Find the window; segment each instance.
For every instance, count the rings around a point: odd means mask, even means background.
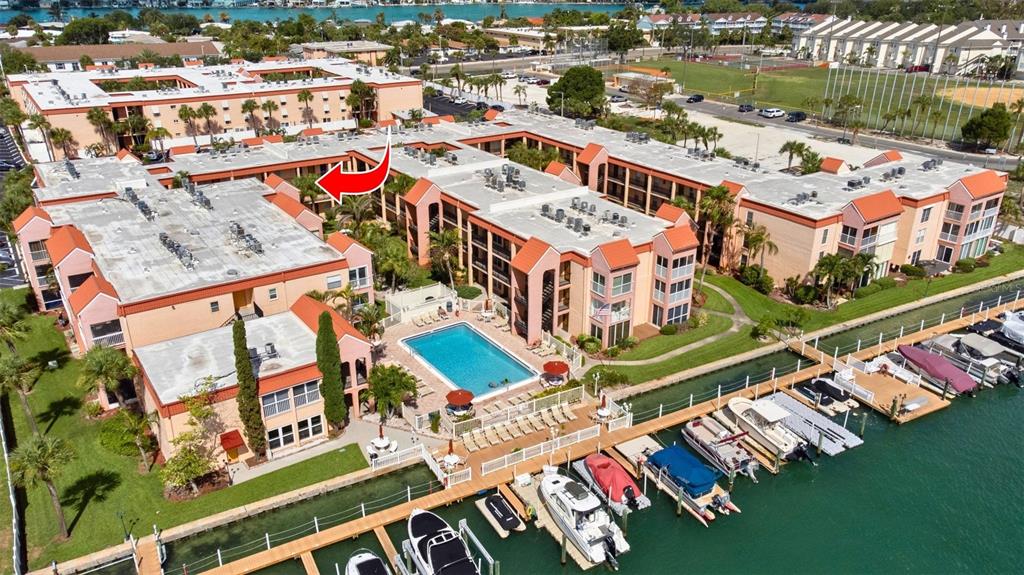
[[[829,228],[825,228],[824,227],[821,241],[821,245],[823,245],[827,244],[829,235]]]
[[[947,208],[945,217],[948,219],[958,220],[962,219],[962,217],[964,210],[964,205],[950,203]]]
[[[687,275],[691,274],[693,270],[694,256],[693,255],[676,258],[673,262],[672,279],[677,279]]]
[[[972,220],[977,219],[981,215],[984,205],[979,203],[972,206],[969,219]]]
[[[213,313],[219,312],[219,302],[217,301],[213,301],[211,302],[210,303],[210,311]]]
[[[293,429],[292,425],[287,425],[280,428],[274,429],[268,431],[268,448],[272,450],[292,444],[295,441]]]
[[[927,207],[921,211],[920,223],[924,223],[928,221],[932,212],[933,207]]]
[[[654,282],[654,295],[656,299],[660,300],[664,299],[665,291],[665,282],[656,279]]]
[[[656,275],[664,277],[668,274],[667,273],[669,263],[668,259],[660,255],[656,257]]]
[[[292,387],[292,393],[294,401],[294,405],[298,407],[318,401],[320,397],[318,382],[312,381],[307,383]]]
[[[679,324],[684,322],[687,319],[688,303],[673,307],[668,309],[667,323],[674,324]]]
[[[617,296],[626,294],[632,291],[632,273],[626,273],[613,278],[612,292],[612,296]]]
[[[606,293],[606,277],[600,274],[594,273],[592,276],[592,281],[591,290],[596,293],[603,295]]]
[[[915,244],[920,244],[924,242],[926,234],[927,228],[922,228],[917,231],[915,239]]]
[[[349,270],[349,281],[355,289],[366,287],[369,285],[368,272],[367,266],[363,266]]]
[[[746,214],[746,224],[748,227],[753,225],[753,212],[749,210]]]
[[[687,279],[679,282],[673,283],[670,288],[670,292],[669,303],[676,303],[685,299],[689,299],[690,293],[691,279]]]
[[[271,302],[272,301],[276,300],[278,297],[278,293],[277,288],[269,288],[268,293],[268,298]]]
[[[974,222],[969,223],[965,230],[965,236],[972,236],[978,232],[980,226],[980,222],[976,221],[972,221]]]
[[[317,415],[308,419],[299,421],[297,425],[299,440],[304,440],[319,435],[323,433],[323,425],[321,416]]]
[[[857,230],[852,227],[843,225],[841,234],[840,243],[848,245],[854,245],[857,240]]]
[[[593,337],[603,341],[603,328],[595,324],[591,324],[590,335]]]
[[[270,417],[290,410],[289,390],[283,390],[262,396],[261,399],[263,407],[263,412],[265,417]]]
[[[921,255],[921,250],[917,250],[911,255],[910,262],[913,265],[917,265],[920,259]]]
[[[326,276],[326,285],[327,289],[341,289],[342,285],[341,275]]]
[[[661,326],[664,318],[664,313],[662,307],[654,304],[652,312],[652,322],[654,325]]]
[[[627,320],[613,325],[609,327],[609,336],[608,347],[613,346],[622,340],[629,336],[629,332],[630,324],[629,320]]]

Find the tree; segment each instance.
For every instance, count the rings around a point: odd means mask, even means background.
[[[168,458],[160,472],[161,479],[169,486],[177,488],[188,486],[192,491],[193,495],[198,495],[199,491],[197,480],[209,473],[213,467],[202,437],[197,430],[189,430],[178,434],[171,441],[176,449],[175,453],[172,457]]]
[[[50,129],[50,137],[51,141],[54,146],[59,146],[62,150],[64,157],[70,159],[72,156],[72,152],[71,147],[74,141],[72,134],[68,129],[59,127]]]
[[[308,127],[312,129],[313,120],[315,119],[309,103],[313,100],[313,95],[311,91],[307,89],[302,89],[297,95],[297,100],[304,105],[303,115]]]
[[[137,368],[124,352],[105,345],[94,345],[85,355],[82,360],[78,385],[89,393],[96,391],[105,390],[112,392],[115,396],[121,408],[125,408],[127,404],[120,387],[123,380],[131,380],[137,373]]]
[[[268,127],[272,126],[274,122],[274,118],[273,113],[279,109],[277,102],[271,100],[267,100],[262,103],[260,107],[262,111],[266,113],[266,123]]]
[[[34,435],[12,453],[10,459],[10,467],[14,483],[24,488],[33,488],[43,483],[49,493],[58,524],[61,537],[65,539],[69,536],[68,528],[55,483],[60,476],[63,468],[75,458],[75,452],[69,444],[59,437]]]
[[[756,259],[760,254],[760,266],[763,271],[765,269],[764,258],[766,253],[770,255],[776,255],[779,251],[778,245],[773,242],[771,238],[771,234],[765,226],[761,224],[754,224],[744,228],[744,242],[752,259]]]
[[[255,112],[260,109],[259,103],[253,99],[247,99],[241,104],[241,109],[244,114],[247,114],[250,125],[253,130],[255,135],[258,136],[259,132],[258,120]]]
[[[642,45],[644,41],[643,34],[636,26],[635,22],[624,23],[616,22],[607,31],[608,50],[619,55],[620,62],[624,61],[628,51],[638,46]]]
[[[87,112],[86,117],[89,122],[100,134],[104,148],[106,148],[111,139],[112,135],[113,121],[105,109],[94,107]]]
[[[191,133],[194,141],[194,145],[199,148],[196,125],[195,127],[196,112],[193,108],[183,103],[178,110],[178,116],[180,120],[186,124],[186,130]]]
[[[601,114],[605,108],[606,100],[604,79],[602,73],[591,66],[575,66],[570,68],[553,84],[549,87],[546,100],[548,108],[552,110],[560,110],[564,93],[565,108],[574,115],[586,118],[594,118]]]
[[[382,423],[391,415],[394,410],[400,406],[407,396],[416,397],[417,390],[415,378],[401,366],[394,364],[390,365],[375,365],[371,370],[369,376],[369,396],[374,400],[377,412]]]
[[[458,260],[461,247],[461,242],[458,230],[450,228],[439,231],[430,231],[430,257],[434,265],[446,271],[449,277],[451,288],[455,290],[454,277],[454,268]]]
[[[129,410],[121,410],[117,416],[117,422],[119,433],[133,443],[139,451],[142,470],[146,471],[150,468],[149,453],[151,447],[150,432],[150,427],[155,419],[154,414],[139,413]]]
[[[15,342],[23,340],[29,335],[30,327],[26,319],[24,309],[8,301],[0,301],[0,342],[4,343],[11,355],[17,355],[18,352],[15,346]]]
[[[524,100],[527,93],[527,90],[525,86],[521,84],[517,84],[513,89],[513,93],[519,101],[520,106],[525,105]]]
[[[812,150],[808,149],[801,154],[801,172],[803,175],[820,172],[823,159],[820,155]]]
[[[16,355],[5,355],[0,358],[0,388],[9,393],[13,392],[17,395],[30,428],[34,434],[38,434],[37,424],[27,398],[39,377],[39,370],[35,367]]]
[[[52,127],[48,119],[43,114],[33,114],[28,117],[28,124],[30,129],[37,130],[41,132],[48,157],[51,161],[54,159],[54,155],[52,145],[50,138],[50,131]]]
[[[171,137],[172,135],[169,130],[161,126],[149,130],[146,135],[146,142],[152,144],[153,142],[157,142],[161,151],[161,152],[165,151],[164,140]]]
[[[543,171],[552,161],[556,161],[559,157],[557,148],[549,148],[543,149],[530,147],[522,142],[518,142],[507,149],[507,156],[510,161],[530,167],[536,170]]]
[[[826,290],[826,306],[832,308],[832,297],[834,285],[845,277],[847,265],[845,257],[835,254],[826,254],[818,260],[813,269],[813,273],[819,280],[824,282]]]
[[[255,376],[252,360],[249,355],[244,321],[240,319],[233,322],[232,330],[236,377],[238,386],[237,407],[249,449],[258,457],[264,457],[266,450],[266,432],[262,416],[262,409],[259,397],[258,383]]]
[[[1007,140],[1013,121],[1005,105],[1001,102],[995,104],[990,108],[971,118],[961,127],[962,136],[965,141],[973,143],[979,148],[997,147]]]
[[[346,103],[352,111],[352,115],[357,121],[365,119],[370,119],[370,112],[373,110],[376,99],[376,93],[374,89],[361,80],[357,79],[349,86],[349,93],[346,97]]]
[[[115,29],[114,24],[107,19],[86,17],[74,19],[65,26],[59,37],[55,40],[58,45],[80,45],[103,44],[109,43],[109,33]]]
[[[366,221],[375,217],[376,213],[373,197],[369,194],[348,196],[341,204],[339,208],[339,214],[344,221],[351,222],[351,229],[358,231]]]
[[[785,142],[779,150],[779,154],[788,154],[788,162],[787,169],[792,167],[792,162],[794,157],[801,157],[808,150],[808,146],[804,143],[797,140],[790,140]]]
[[[711,251],[716,236],[731,227],[734,221],[735,201],[729,189],[725,186],[720,185],[709,188],[703,192],[699,202],[700,218],[703,225],[703,239],[701,247],[702,273],[700,285],[703,286]]]
[[[195,112],[195,118],[205,120],[207,132],[210,138],[210,145],[213,146],[214,142],[214,133],[212,120],[217,114],[216,109],[208,102],[203,102]]]
[[[354,321],[357,328],[361,333],[371,339],[376,339],[383,335],[384,331],[383,322],[386,314],[383,308],[377,305],[364,305],[354,316]]]
[[[329,312],[325,311],[320,314],[316,342],[316,348],[317,366],[322,375],[320,386],[320,391],[324,401],[324,415],[329,425],[337,432],[344,426],[347,415],[347,408],[345,402],[341,369],[341,362],[337,335],[334,329],[332,317]]]

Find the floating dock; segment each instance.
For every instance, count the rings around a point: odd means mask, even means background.
[[[501,526],[501,525],[488,509],[486,504],[488,497],[486,496],[476,500],[475,505],[483,516],[499,536],[500,538],[504,539],[508,537],[511,532]],[[516,530],[517,531],[525,531],[525,522],[521,522]]]
[[[651,481],[659,490],[665,492],[672,500],[677,502],[677,515],[681,509],[685,510],[699,522],[708,528],[708,519],[704,518],[688,505],[679,499],[679,494],[662,479],[660,475],[651,471],[646,465],[642,465],[641,469],[644,476],[643,494],[647,495],[646,490],[647,480]],[[634,461],[640,458],[645,458],[644,452],[656,452],[664,448],[655,438],[645,435],[622,443],[616,446],[616,449],[629,459]]]
[[[792,414],[783,420],[784,425],[809,443],[810,446],[818,446],[820,441],[821,451],[831,456],[837,455],[848,449],[863,445],[863,440],[843,427],[785,393],[778,392],[766,398],[786,409]]]
[[[502,483],[497,486],[498,493],[502,495],[524,523],[528,522],[533,519],[528,512],[527,514],[526,506],[516,493],[511,489],[507,483]]]
[[[307,575],[320,575],[319,570],[315,562],[313,557],[312,552],[307,551],[300,555],[302,564],[306,571]]]
[[[588,570],[598,565],[586,558],[573,542],[568,540],[546,508],[541,500],[538,489],[540,475],[531,476],[531,483],[526,486],[521,486],[516,483],[512,484],[512,489],[525,503],[533,508],[537,515],[536,526],[546,530],[562,545],[569,556],[584,570]]]
[[[397,550],[393,544],[388,534],[383,526],[376,526],[373,530],[381,546],[386,558],[391,565],[393,569],[397,569],[397,564],[402,562]]]

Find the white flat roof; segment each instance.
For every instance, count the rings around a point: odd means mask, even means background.
[[[35,164],[35,169],[38,176],[38,186],[34,191],[38,201],[43,202],[83,197],[119,191],[129,188],[137,190],[148,187],[162,188],[157,179],[148,172],[142,164],[136,161],[123,161],[111,156],[107,157]]]

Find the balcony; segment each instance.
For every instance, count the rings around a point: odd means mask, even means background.
[[[487,250],[488,249],[486,237],[480,238],[474,236],[472,239],[473,244],[478,247],[482,249]]]
[[[609,318],[612,323],[616,323],[627,320],[631,317],[631,308],[627,307],[618,311],[614,311],[609,314]]]
[[[691,298],[692,289],[686,289],[686,290],[679,292],[672,293],[669,298],[668,303],[671,304],[687,301]]]
[[[559,279],[559,287],[565,287],[570,285],[571,281],[569,277],[562,277],[560,278]]]
[[[983,217],[994,217],[998,215],[999,211],[999,207],[994,207],[996,208],[991,208],[984,211]]]
[[[958,222],[962,220],[963,216],[963,210],[955,211],[957,210],[951,210],[947,209],[944,215],[945,219],[954,221]]]
[[[528,300],[526,296],[522,294],[518,293],[517,293],[514,298],[513,298],[516,303],[522,305],[526,305],[528,304]]]
[[[957,243],[958,239],[958,235],[947,233],[940,233],[939,238],[940,241],[944,241],[950,243]]]
[[[509,285],[509,276],[506,274],[496,270],[492,272],[493,277],[498,280],[505,285]]]
[[[875,246],[878,242],[879,237],[876,233],[876,235],[868,236],[862,238],[860,247],[862,249],[871,247]]]
[[[30,257],[33,262],[49,261],[49,253],[45,250],[30,251]]]
[[[856,245],[857,237],[856,235],[844,234],[840,234],[839,242],[844,245],[851,246]]]
[[[694,269],[694,264],[689,264],[684,266],[674,268],[672,272],[672,279],[677,279],[682,278],[693,275]]]
[[[93,346],[100,346],[113,347],[115,348],[124,347],[124,337],[122,332],[117,332],[93,338]]]
[[[511,258],[511,253],[510,248],[507,244],[503,245],[497,245],[497,244],[493,246],[493,254],[499,257],[504,260],[509,261]]]
[[[356,290],[368,288],[372,285],[372,283],[369,278],[358,278],[360,279],[350,280],[350,284],[352,289]]]
[[[478,260],[477,259],[473,259],[472,263],[475,268],[485,272],[487,271],[487,262]]]
[[[559,302],[558,307],[558,312],[561,313],[565,312],[569,310],[569,304],[566,302]]]

